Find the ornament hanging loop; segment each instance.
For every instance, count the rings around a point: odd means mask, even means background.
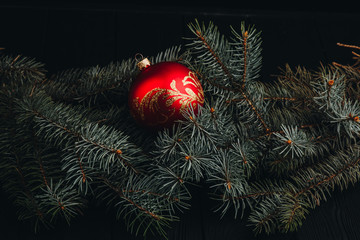
[[[145,69],[146,68],[151,65],[150,60],[149,62],[148,58],[144,58],[144,56],[142,54],[138,53],[136,54],[135,55],[135,59],[137,63],[138,68],[141,70]]]

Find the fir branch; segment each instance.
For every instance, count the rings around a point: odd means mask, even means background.
[[[290,97],[265,97],[264,100],[280,101],[299,101],[299,99],[298,98]],[[234,101],[233,99],[232,101]]]
[[[135,64],[133,59],[129,59],[121,62],[113,62],[103,67],[97,66],[84,69],[72,69],[61,72],[54,76],[44,84],[43,89],[54,98],[64,101],[71,102],[75,101],[78,102],[83,102],[92,103],[99,102],[98,99],[101,98],[107,102],[110,94],[120,95],[124,95],[128,88],[132,78],[135,76],[136,71]]]
[[[167,166],[158,166],[157,171],[157,175],[156,179],[158,180],[160,188],[160,190],[168,195],[171,195],[175,193],[181,192],[182,188],[183,189],[190,195],[189,191],[187,189],[185,183],[187,182],[179,175],[181,174],[179,170],[180,169],[171,168]]]
[[[245,23],[241,21],[241,33],[239,33],[231,26],[231,30],[234,37],[232,44],[234,47],[234,56],[232,60],[233,64],[231,66],[233,74],[236,78],[240,80],[241,89],[245,89],[245,85],[249,86],[253,81],[259,77],[259,73],[261,68],[262,59],[261,54],[261,40],[260,36],[261,32],[257,32],[253,25],[246,29]]]
[[[276,195],[278,195],[282,192],[272,191],[268,191],[264,192],[260,192],[252,193],[244,195],[232,197],[227,197],[229,198],[238,200],[251,199],[257,199],[261,197],[266,197]]]
[[[125,194],[131,193],[138,194],[143,194],[147,195],[147,194],[162,198],[167,199],[173,202],[179,202],[180,200],[179,198],[166,195],[149,191],[147,190],[140,190],[126,189],[122,189],[122,192]]]
[[[53,184],[53,180],[51,179],[49,184],[44,188],[42,193],[35,197],[40,200],[41,207],[44,209],[47,209],[47,214],[51,215],[51,222],[55,221],[57,217],[61,216],[70,225],[70,220],[79,214],[82,214],[82,210],[85,206],[85,202],[83,198],[79,195],[76,189],[72,189],[71,186],[66,186],[63,181],[60,180],[57,184]]]
[[[329,69],[324,68],[321,72],[321,76],[316,80],[312,82],[312,86],[314,91],[317,96],[314,96],[315,103],[319,104],[320,109],[324,108],[328,109],[332,109],[334,107],[333,105],[343,101],[345,96],[345,86],[344,75],[339,74],[338,70],[333,71],[333,69]]]
[[[176,220],[175,209],[183,210],[189,207],[188,200],[192,197],[187,185],[206,182],[215,197],[221,201],[218,211],[223,215],[233,208],[236,217],[241,210],[241,216],[245,215],[245,207],[250,206],[249,222],[256,233],[285,232],[298,230],[309,211],[325,200],[336,187],[344,188],[359,181],[360,154],[357,144],[360,132],[359,76],[359,60],[352,66],[338,65],[323,67],[315,73],[299,67],[293,69],[287,64],[275,83],[265,84],[258,81],[261,64],[261,37],[254,27],[241,23],[239,34],[231,27],[233,38],[229,42],[212,23],[207,26],[196,21],[188,26],[195,36],[188,45],[190,49],[181,55],[179,47],[170,48],[150,59],[155,63],[165,61],[177,61],[187,64],[204,82],[204,90],[208,95],[205,103],[197,113],[190,107],[174,128],[162,131],[158,134],[147,134],[131,122],[126,106],[118,107],[114,103],[126,98],[131,81],[138,72],[134,59],[83,69],[71,69],[60,73],[47,80],[41,63],[20,56],[10,57],[0,57],[0,75],[2,79],[0,94],[0,130],[5,133],[0,135],[0,172],[4,187],[12,191],[10,195],[20,207],[20,218],[34,218],[36,223],[52,224],[59,218],[67,221],[83,212],[85,204],[83,196],[91,193],[98,199],[116,208],[118,217],[125,217],[129,230],[137,232],[157,231],[163,235],[170,221]],[[359,53],[352,52],[355,59],[360,60]],[[339,44],[345,47],[356,49],[360,48]]]
[[[294,156],[301,157],[305,155],[307,156],[311,156],[315,151],[315,146],[311,139],[312,138],[307,137],[305,132],[301,131],[299,131],[297,127],[287,127],[283,125],[282,124],[281,128],[284,135],[278,133],[274,133],[275,136],[279,138],[277,140],[279,144],[280,145],[273,149],[274,151],[279,150],[281,149],[280,154],[285,156],[286,157],[291,151],[291,158],[294,158]]]
[[[281,195],[281,204],[278,205],[278,216],[279,222],[278,229],[284,232],[296,230],[299,226],[301,226],[306,214],[308,214],[308,208],[318,206],[321,200],[326,198],[325,192],[330,193],[336,185],[341,187],[341,189],[345,187],[351,182],[353,183],[359,181],[359,175],[357,171],[359,167],[360,159],[359,153],[357,147],[351,147],[346,151],[340,151],[335,155],[321,162],[316,163],[312,166],[304,169],[299,169],[294,176],[292,176],[293,183],[289,183],[282,189],[286,190]],[[261,221],[260,217],[257,221]]]
[[[236,197],[240,196],[245,195],[249,187],[248,182],[245,177],[244,169],[238,164],[239,162],[236,155],[234,155],[229,151],[221,151],[220,149],[219,154],[214,156],[214,161],[217,165],[210,174],[208,178],[208,182],[212,183],[210,187],[214,189],[214,193],[220,192],[224,201],[218,210],[222,209],[222,216],[226,213],[231,205],[230,204],[234,205],[235,211],[235,218],[238,212],[242,205],[239,200],[244,200]],[[244,211],[244,205],[242,209]]]
[[[36,162],[32,161],[32,159],[23,159],[25,154],[20,155],[18,151],[14,152],[9,152],[2,156],[2,161],[0,164],[1,170],[0,174],[1,178],[2,188],[9,196],[13,203],[18,209],[17,215],[19,220],[30,220],[34,227],[34,231],[37,232],[41,226],[47,227],[51,226],[46,210],[41,207],[40,203],[36,197],[37,193],[42,182],[40,177],[37,174]]]
[[[266,132],[270,132],[271,131],[267,124],[266,124],[264,120],[261,116],[261,115],[258,111],[256,107],[254,106],[253,102],[249,99],[245,93],[242,93],[242,94],[246,101],[249,105],[250,107],[253,111],[261,123],[263,127]]]
[[[295,231],[296,230],[301,226],[306,214],[310,213],[307,209],[308,206],[306,202],[300,200],[299,198],[290,196],[287,195],[283,200],[281,206],[280,204],[278,208],[279,210],[278,217],[279,215],[279,224],[278,228],[283,232]]]
[[[226,48],[227,43],[225,41],[223,36],[220,43],[219,39],[220,41],[220,35],[217,30],[217,27],[215,26],[210,22],[208,27],[207,30],[204,24],[202,28],[197,20],[195,20],[195,23],[191,23],[188,25],[189,29],[193,32],[202,43],[204,47],[210,54],[210,55],[216,62],[225,75],[231,80],[234,80],[232,75],[229,70],[220,58],[217,53],[216,50],[218,50],[223,53],[225,53],[225,52],[221,50],[227,49]],[[210,36],[208,40],[208,38],[206,35]]]
[[[134,59],[132,58],[119,62],[112,62],[103,67],[97,66],[81,69],[71,69],[60,72],[53,76],[46,83],[44,87],[49,94],[56,99],[57,99],[69,102],[75,101],[77,102],[98,103],[104,100],[108,103],[111,103],[111,95],[120,96],[126,95],[132,81],[138,72]],[[178,46],[167,49],[163,52],[159,53],[156,57],[150,57],[151,61],[155,63],[163,61],[187,61],[188,58],[186,53],[180,55],[181,47]]]
[[[27,184],[23,173],[22,168],[20,165],[19,157],[16,156],[16,164],[15,169],[18,174],[18,175],[20,178],[21,183],[22,187],[24,190],[26,196],[30,201],[33,208],[34,206],[34,208],[36,212],[36,216],[39,217],[40,220],[43,220],[45,215],[42,211],[37,200],[36,200],[34,195],[30,189],[29,190],[28,184]],[[24,217],[20,215],[20,219]],[[35,228],[35,232],[37,229],[38,228]],[[17,201],[18,203],[21,201]]]
[[[99,168],[109,172],[110,167],[113,165],[113,162],[118,162],[126,171],[129,170],[136,174],[140,173],[140,166],[136,166],[131,162],[143,163],[146,159],[141,153],[143,152],[133,144],[127,141],[128,137],[121,132],[105,126],[99,126],[96,124],[89,124],[82,133],[79,141],[77,141],[75,145],[76,151],[81,157],[85,155],[89,156],[88,164],[93,167],[97,164]]]
[[[97,169],[92,168],[88,165],[87,156],[83,156],[81,159],[79,154],[76,153],[76,149],[73,147],[65,150],[62,159],[62,163],[63,161],[62,170],[67,173],[66,178],[68,184],[73,186],[74,188],[76,185],[80,192],[87,195],[89,190],[93,191],[92,190],[91,186],[96,178]]]
[[[168,226],[168,221],[175,220],[166,216],[162,215],[155,210],[161,208],[161,204],[158,202],[155,204],[150,202],[152,198],[158,199],[158,196],[152,195],[147,194],[147,195],[142,194],[140,197],[137,202],[125,193],[133,193],[135,192],[125,191],[112,183],[104,176],[98,176],[103,182],[106,185],[122,200],[116,204],[123,207],[119,209],[118,214],[124,215],[126,219],[130,217],[134,219],[128,223],[129,228],[133,231],[135,226],[136,235],[143,227],[145,236],[147,230],[153,230],[149,227],[154,226],[158,233],[165,236],[164,227]],[[130,214],[135,214],[135,217],[131,217]],[[141,197],[142,196],[146,196],[145,198]]]
[[[187,112],[184,112],[183,115],[186,119],[183,121],[178,121],[182,123],[182,130],[188,132],[190,135],[190,139],[193,138],[197,140],[197,144],[199,145],[206,146],[210,149],[212,148],[211,147],[215,146],[216,136],[217,138],[217,133],[213,131],[214,130],[208,128],[208,125],[212,123],[207,121],[209,120],[200,113],[205,110],[201,107],[199,104],[197,108],[199,113],[195,114],[194,110],[190,105],[190,107]]]
[[[259,154],[257,153],[256,146],[253,141],[243,141],[239,139],[237,139],[237,141],[232,143],[231,147],[231,151],[234,155],[238,157],[238,164],[240,164],[243,166],[244,172],[247,178],[250,178],[254,173],[256,166],[258,163],[259,158]]]
[[[342,129],[345,130],[345,133],[352,138],[356,136],[359,136],[360,132],[360,118],[359,120],[360,112],[360,106],[359,102],[355,101],[355,102],[344,100],[346,101],[340,102],[338,102],[332,105],[332,110],[327,113],[330,119],[329,123],[335,123],[338,135],[341,135],[342,131]]]
[[[41,201],[37,198],[41,191],[41,187],[48,185],[48,177],[53,177],[57,179],[61,176],[58,163],[57,150],[45,145],[34,135],[33,124],[25,118],[18,117],[19,112],[16,106],[7,110],[12,112],[10,114],[15,120],[4,122],[3,126],[6,130],[1,133],[1,154],[3,161],[1,165],[1,176],[4,183],[3,186],[9,194],[14,203],[19,209],[18,215],[20,220],[30,220],[34,225],[36,231],[38,231],[41,225],[47,227],[53,224],[46,208],[42,208]],[[11,97],[9,101],[15,101]]]
[[[101,68],[98,66],[91,68],[87,71],[81,77],[81,84],[76,86],[77,93],[74,99],[79,101],[83,101],[88,98],[93,101],[95,101],[97,96],[101,95],[106,96],[104,93],[115,89],[119,89],[123,85],[125,85],[124,89],[128,89],[128,82],[134,77],[133,73],[135,72],[134,64],[133,60],[129,59],[120,63],[111,63],[105,67]]]
[[[68,106],[61,104],[56,105],[48,98],[40,95],[32,97],[28,102],[24,102],[20,107],[26,117],[24,119],[33,116],[36,124],[36,128],[38,128],[37,135],[43,137],[46,141],[55,143],[55,145],[60,145],[64,144],[64,147],[70,146],[76,143],[77,151],[80,157],[90,154],[91,158],[89,164],[92,165],[99,164],[99,168],[109,172],[110,166],[117,162],[125,171],[129,170],[135,173],[141,172],[132,162],[143,163],[144,157],[141,153],[142,151],[133,144],[128,141],[128,137],[121,132],[112,128],[105,126],[100,126],[91,123],[82,115],[72,109]],[[54,110],[47,111],[49,108]],[[68,118],[63,117],[68,116]]]
[[[228,112],[231,112],[233,107],[229,104],[223,99],[212,98],[206,101],[204,106],[201,111],[201,115],[197,119],[201,124],[215,134],[216,142],[216,147],[221,148],[227,146],[237,137],[235,133],[233,128],[228,128],[233,124],[234,116]]]
[[[186,62],[188,63],[190,59],[189,58],[189,54],[186,50],[184,53],[181,53],[182,48],[181,48],[180,44],[179,46],[174,46],[167,49],[159,53],[154,57],[150,57],[149,60],[154,64],[162,62],[172,61],[173,62]]]
[[[26,81],[37,82],[35,81],[41,82],[45,79],[46,75],[45,74],[46,72],[44,68],[44,64],[38,62],[34,59],[33,59],[19,55],[15,56],[17,57],[3,55],[5,56],[0,56],[0,74],[4,83],[16,80],[23,85]]]
[[[227,198],[231,199],[240,200],[247,200],[249,204],[250,202],[255,200],[255,202],[265,198],[263,197],[267,197],[267,199],[274,198],[279,198],[279,196],[285,195],[287,192],[287,188],[292,185],[289,181],[285,180],[280,180],[278,181],[270,179],[263,179],[261,180],[255,180],[249,181],[248,186],[244,194],[236,196],[228,196]]]
[[[316,75],[305,68],[298,66],[293,69],[286,63],[285,67],[280,69],[281,74],[275,76],[278,80],[270,83],[266,83],[266,95],[268,95],[270,99],[278,99],[292,101],[300,100],[305,101],[309,101],[313,98],[315,94],[311,84],[315,76]]]
[[[324,178],[318,181],[313,182],[313,183],[306,187],[294,193],[295,198],[307,193],[311,191],[315,188],[317,188],[323,185],[327,185],[337,177],[344,173],[346,171],[358,166],[360,162],[360,157],[359,157],[354,160],[356,161],[351,161],[347,160],[343,166],[339,169],[338,169],[331,173],[326,174],[326,175],[323,173]],[[342,153],[339,153],[341,159],[342,159],[346,156],[347,157],[348,155],[342,156],[341,157]],[[335,160],[333,163],[340,160],[333,158],[332,157],[331,160]],[[350,153],[346,153],[344,154],[348,154]],[[355,177],[357,177],[356,174]]]
[[[245,90],[237,87],[234,84],[235,79],[233,75],[221,58],[219,56],[216,50],[222,51],[222,53],[229,52],[225,50],[229,48],[226,42],[223,37],[220,41],[220,35],[216,27],[211,23],[209,25],[207,30],[203,24],[202,28],[199,23],[195,20],[195,24],[189,24],[189,28],[196,36],[200,41],[203,47],[208,51],[204,53],[207,59],[205,61],[211,62],[213,58],[215,62],[219,67],[227,78],[232,84],[241,95],[245,100],[249,106],[254,112],[258,119],[261,123],[266,131],[270,131],[267,125],[261,116],[261,115],[253,103],[248,96]],[[201,45],[198,47],[193,47],[196,49],[201,49]],[[232,58],[229,56],[224,56],[224,58]],[[193,45],[197,44],[195,41]],[[215,64],[209,65],[211,66]]]
[[[278,220],[279,210],[277,206],[280,205],[279,200],[274,199],[270,198],[272,199],[268,199],[261,202],[260,203],[256,210],[252,211],[248,217],[249,225],[253,227],[253,231],[258,235],[258,234],[262,234],[263,232],[267,234],[274,233],[277,228],[278,224]]]
[[[159,131],[158,135],[155,141],[155,145],[156,149],[152,154],[155,157],[159,164],[163,164],[171,161],[175,155],[177,150],[179,149],[179,145],[182,140],[183,142],[182,135],[182,131],[181,133],[182,128],[180,124],[180,126],[174,125],[171,130],[167,128],[166,127],[163,131]]]

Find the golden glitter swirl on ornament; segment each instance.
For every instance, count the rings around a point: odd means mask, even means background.
[[[159,123],[165,123],[171,116],[175,114],[175,108],[171,108],[174,102],[178,101],[181,105],[180,112],[186,110],[193,102],[193,107],[196,107],[196,102],[203,104],[204,102],[204,95],[203,90],[200,83],[197,79],[194,73],[190,71],[188,75],[181,81],[185,89],[185,93],[181,93],[176,86],[176,80],[172,80],[170,84],[170,89],[165,89],[157,87],[151,90],[144,96],[140,102],[138,97],[133,100],[134,108],[140,116],[142,120],[145,120],[145,109],[149,109],[152,113],[156,112],[160,114],[163,118],[163,120],[159,120]],[[158,103],[159,101],[160,96],[165,102],[166,107],[171,111],[169,115],[165,115],[159,111],[160,108]],[[191,85],[195,86],[198,90],[197,94],[190,88],[186,88],[185,85]]]

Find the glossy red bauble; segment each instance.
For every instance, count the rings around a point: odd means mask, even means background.
[[[187,110],[191,105],[196,114],[199,105],[203,106],[204,100],[204,95],[202,87],[195,74],[185,66],[176,62],[163,62],[148,66],[142,70],[132,85],[129,94],[129,102],[131,113],[137,122],[143,125],[159,128],[171,126],[176,120],[183,119],[182,111]]]

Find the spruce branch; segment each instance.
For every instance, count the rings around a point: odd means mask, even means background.
[[[195,23],[189,25],[190,30],[195,34],[197,38],[192,41],[194,42],[189,44],[189,45],[193,50],[196,55],[197,53],[197,58],[203,62],[200,63],[204,66],[209,69],[207,71],[211,73],[215,71],[216,72],[212,75],[207,72],[207,76],[202,77],[213,79],[217,79],[218,83],[220,80],[220,85],[227,87],[231,86],[236,90],[249,106],[255,114],[262,125],[265,131],[270,131],[270,130],[253,102],[248,95],[245,89],[241,89],[234,83],[235,79],[234,75],[229,69],[226,64],[231,65],[230,60],[233,56],[230,54],[231,50],[229,43],[223,36],[221,37],[217,27],[210,23],[207,29],[203,23],[201,27],[198,21],[195,21]],[[220,56],[219,53],[223,54],[225,55]],[[230,81],[231,85],[228,85]]]
[[[120,96],[125,95],[126,91],[128,90],[131,79],[135,77],[136,69],[135,63],[133,59],[130,59],[119,62],[112,62],[103,67],[97,66],[91,67],[84,69],[71,69],[60,72],[54,75],[43,84],[43,89],[55,99],[68,102],[91,103],[103,104],[104,103],[111,103],[110,99],[114,96]]]
[[[334,104],[340,101],[340,102],[344,100],[345,94],[345,86],[344,75],[339,74],[338,70],[333,71],[325,69],[323,69],[322,74],[319,80],[312,83],[314,91],[317,96],[314,97],[315,102],[322,108],[332,109]]]
[[[131,163],[135,161],[142,162],[141,150],[136,148],[136,146],[128,142],[126,137],[120,132],[105,126],[99,127],[96,123],[95,125],[89,124],[81,135],[81,139],[75,143],[76,153],[82,158],[84,155],[88,157],[88,164],[92,167],[97,165],[99,169],[109,172],[111,167],[121,166],[126,171],[130,171],[136,174],[138,174],[140,170]]]
[[[124,216],[125,220],[128,219],[128,227],[131,232],[138,234],[142,228],[144,237],[148,230],[153,231],[154,229],[163,236],[166,236],[165,227],[168,227],[168,221],[174,221],[175,217],[170,215],[170,216],[161,213],[160,211],[164,209],[169,205],[168,198],[165,198],[160,195],[156,194],[147,194],[147,191],[143,191],[125,190],[118,187],[111,182],[104,176],[99,177],[103,182],[103,183],[109,187],[117,196],[117,200],[114,199],[118,208],[117,217]]]
[[[293,231],[300,227],[305,217],[309,212],[308,208],[313,208],[319,205],[321,200],[326,200],[327,196],[334,190],[335,186],[339,186],[341,189],[346,188],[349,183],[357,182],[359,178],[357,171],[359,167],[359,153],[357,147],[353,147],[346,151],[340,151],[335,155],[326,160],[316,163],[312,166],[304,169],[300,169],[292,178],[293,183],[286,184],[285,191],[280,196],[281,201],[276,205],[274,205],[277,215],[278,221],[277,229],[283,232]],[[255,212],[252,214],[260,214],[258,215],[253,215],[249,218],[251,222],[258,224],[264,222],[269,216]],[[264,210],[260,208],[260,212]]]
[[[324,163],[319,163],[310,169],[299,171],[297,175],[292,178],[299,183],[311,183],[305,187],[298,191],[294,193],[294,197],[296,197],[307,194],[312,191],[320,188],[324,186],[325,190],[330,188],[333,189],[336,185],[344,188],[350,183],[356,182],[360,175],[354,169],[359,169],[360,158],[358,146],[351,146],[348,150],[344,151],[339,151],[336,155],[332,156]],[[307,178],[307,181],[300,181],[301,178]],[[313,193],[315,196],[319,194]],[[318,199],[321,199],[320,195]],[[315,171],[311,170],[314,169]],[[345,174],[350,173],[352,174]]]
[[[167,128],[162,131],[159,131],[158,135],[155,141],[155,144],[156,150],[151,154],[157,157],[156,158],[159,164],[164,164],[169,163],[170,165],[171,160],[175,157],[176,153],[179,149],[179,145],[182,140],[183,142],[182,135],[183,137],[182,131],[182,127],[178,125],[174,125],[171,130]]]
[[[358,144],[360,130],[359,77],[359,53],[353,52],[356,63],[351,66],[337,64],[322,66],[316,71],[286,65],[273,83],[262,83],[259,78],[261,63],[261,35],[254,27],[241,23],[239,32],[231,27],[232,37],[229,41],[211,21],[207,27],[196,20],[188,26],[195,36],[188,45],[189,49],[181,53],[181,46],[170,48],[150,58],[152,63],[171,61],[184,63],[202,80],[206,97],[204,106],[198,106],[196,113],[192,107],[183,112],[184,119],[178,121],[172,128],[149,134],[133,123],[126,104],[118,107],[118,102],[127,102],[127,92],[138,71],[134,59],[81,69],[65,70],[47,79],[42,64],[21,56],[0,56],[0,75],[1,79],[0,100],[0,173],[2,184],[19,208],[20,219],[33,219],[35,224],[51,225],[62,219],[69,223],[72,218],[82,214],[89,196],[116,209],[116,218],[124,217],[130,231],[137,233],[156,232],[165,237],[170,222],[178,220],[177,213],[189,208],[191,193],[189,186],[203,184],[220,203],[217,209],[222,216],[233,210],[234,215],[244,217],[245,208],[249,208],[248,221],[256,233],[288,232],[299,229],[310,210],[329,198],[336,187],[342,190],[359,181],[360,152]],[[338,45],[358,50],[358,46]]]
[[[232,143],[231,150],[238,160],[238,164],[243,166],[245,177],[249,178],[255,173],[255,169],[258,164],[258,157],[259,157],[256,150],[256,144],[252,141],[243,141],[239,139],[237,139],[237,141]]]
[[[213,23],[209,23],[208,27],[204,26],[204,22],[200,27],[200,23],[195,19],[195,23],[190,23],[188,26],[191,31],[196,35],[197,39],[194,39],[194,43],[188,44],[193,48],[194,53],[198,54],[198,60],[199,58],[204,66],[205,64],[208,69],[214,68],[215,70],[213,78],[219,77],[218,78],[224,77],[233,80],[233,77],[228,68],[222,59],[230,59],[229,52],[230,46],[228,41],[226,40],[224,36],[221,36],[217,28]],[[222,56],[218,55],[222,53]]]
[[[328,113],[329,119],[330,119],[330,123],[335,123],[336,125],[337,132],[339,135],[343,132],[342,129],[352,138],[359,135],[360,133],[360,121],[359,117],[360,113],[360,106],[359,102],[346,101],[342,103],[340,101],[333,105],[333,111]]]
[[[240,198],[236,197],[244,195],[249,190],[248,181],[246,180],[244,168],[240,165],[236,155],[234,155],[229,151],[224,151],[220,150],[218,154],[214,156],[214,161],[217,165],[211,174],[208,179],[209,183],[214,182],[211,186],[214,190],[214,194],[221,193],[223,201],[221,205],[218,210],[222,209],[222,215],[224,215],[228,210],[230,206],[234,206],[235,210],[235,216],[237,216],[238,208],[239,210],[243,206]]]
[[[178,62],[183,62],[189,64],[190,64],[190,57],[189,52],[185,50],[186,51],[182,53],[181,50],[182,50],[182,46],[180,45],[178,46],[174,46],[167,49],[157,54],[156,56],[152,57],[149,59],[152,64],[169,61]]]
[[[97,173],[96,169],[90,167],[87,160],[87,157],[80,158],[79,154],[76,153],[76,149],[74,147],[70,147],[64,151],[62,158],[62,169],[66,174],[66,179],[69,185],[71,185],[85,195],[88,195],[88,192],[94,193],[93,192],[92,186],[96,178]]]
[[[28,81],[32,82],[35,84],[41,82],[46,78],[45,74],[46,72],[44,68],[44,64],[39,62],[34,59],[26,57],[19,55],[15,56],[10,56],[2,55],[0,58],[0,76],[2,77],[2,81],[5,83],[13,82],[15,80],[22,84]]]
[[[264,232],[270,233],[276,230],[283,232],[294,231],[300,227],[306,216],[309,212],[308,208],[314,208],[319,205],[321,200],[326,200],[328,195],[333,191],[336,186],[342,189],[346,188],[348,184],[357,182],[359,178],[358,170],[359,166],[359,152],[356,145],[345,151],[340,151],[335,155],[325,160],[316,163],[310,167],[298,170],[292,177],[292,182],[284,182],[277,186],[273,186],[271,182],[265,190],[262,183],[258,185],[253,189],[254,193],[240,197],[252,198],[256,199],[260,196],[271,196],[261,200],[255,210],[251,212],[248,220],[254,228],[254,230],[257,234]]]
[[[281,232],[285,232],[293,231],[297,230],[302,224],[303,220],[305,219],[305,215],[309,213],[308,207],[307,203],[301,200],[300,198],[294,197],[290,195],[286,195],[286,197],[282,200],[282,204],[278,206],[279,214],[278,212],[279,220],[279,225],[278,227]]]
[[[47,209],[47,214],[51,216],[50,222],[54,222],[60,215],[62,219],[65,219],[68,224],[70,224],[70,220],[76,216],[80,214],[82,215],[82,209],[84,208],[85,204],[84,198],[83,198],[78,194],[77,190],[68,186],[64,185],[63,181],[60,181],[56,184],[53,183],[52,178],[49,184],[46,185],[46,188],[43,188],[43,193],[36,196],[40,203],[41,208]]]
[[[259,235],[263,233],[269,234],[274,232],[277,230],[278,222],[277,216],[278,216],[279,211],[277,207],[278,203],[276,202],[270,201],[265,200],[265,201],[260,202],[260,206],[259,206],[257,211],[252,211],[248,219],[249,222],[249,226],[252,226],[255,233],[255,234]]]
[[[2,158],[2,162],[1,166],[2,170],[1,174],[2,182],[2,188],[9,192],[9,197],[14,203],[14,205],[18,207],[18,212],[17,212],[19,220],[31,220],[34,227],[34,231],[37,232],[41,225],[49,227],[50,223],[46,215],[46,210],[41,208],[38,200],[36,197],[34,190],[34,179],[28,181],[26,172],[27,166],[22,164],[21,157],[14,153],[14,159],[10,159]],[[7,179],[7,181],[3,180]]]
[[[116,165],[122,168],[126,171],[129,170],[138,174],[140,170],[136,169],[133,162],[142,163],[144,158],[140,149],[137,149],[132,143],[128,142],[128,137],[121,132],[106,126],[101,126],[91,123],[82,115],[74,111],[71,107],[61,104],[55,105],[48,97],[40,95],[31,97],[30,102],[23,102],[22,109],[26,117],[33,116],[37,130],[37,135],[41,136],[47,141],[56,145],[63,145],[65,148],[74,144],[81,159],[85,155],[90,157],[88,161],[90,165],[96,165],[101,169],[108,172],[111,166]],[[55,111],[48,111],[49,108]],[[130,149],[129,153],[126,149]],[[53,134],[49,135],[50,131]]]
[[[197,145],[207,146],[210,151],[211,147],[215,145],[216,138],[217,136],[216,132],[212,131],[212,129],[209,129],[208,126],[212,122],[208,122],[206,118],[202,118],[202,114],[203,108],[200,106],[197,107],[198,111],[198,114],[195,114],[195,113],[191,105],[187,112],[184,112],[183,115],[185,117],[185,121],[179,121],[182,123],[182,127],[183,131],[187,131],[190,135],[190,139],[193,138],[198,140]]]
[[[290,109],[294,109],[294,114],[296,110],[296,112],[300,113],[313,110],[313,97],[316,96],[311,84],[315,74],[311,72],[304,68],[299,66],[294,69],[292,69],[287,63],[284,68],[280,69],[281,73],[280,75],[276,75],[276,81],[268,83],[264,83],[265,89],[265,94],[263,100],[270,103],[268,105],[275,109],[283,109],[285,110]],[[270,118],[268,121],[275,118]]]
[[[180,170],[178,169],[171,168],[167,166],[158,166],[157,173],[158,175],[156,179],[161,183],[160,188],[160,190],[168,195],[171,195],[178,192],[182,189],[190,196],[190,194],[185,184],[187,183],[181,176]]]
[[[281,127],[283,134],[278,133],[274,133],[274,136],[278,137],[277,142],[278,140],[279,146],[274,148],[275,151],[278,150],[280,151],[280,155],[282,155],[286,157],[290,152],[291,154],[291,158],[294,158],[294,156],[301,157],[305,155],[307,156],[311,156],[315,151],[315,146],[312,140],[308,137],[304,131],[299,131],[297,127],[287,127],[283,125]]]
[[[92,103],[93,107],[97,104],[111,104],[114,98],[124,98],[127,94],[131,83],[138,73],[134,57],[120,62],[112,62],[105,66],[97,66],[81,69],[70,69],[62,71],[54,75],[48,80],[44,86],[47,93],[51,95],[54,99],[70,102],[75,101],[81,103]],[[155,63],[165,61],[188,61],[187,53],[180,54],[181,48],[180,46],[175,46],[157,54],[155,57],[150,57],[151,62]]]
[[[18,213],[20,220],[30,220],[34,223],[35,231],[38,231],[41,226],[50,227],[55,223],[54,212],[50,212],[48,206],[44,204],[44,198],[49,195],[42,190],[52,186],[53,180],[59,181],[62,176],[60,169],[60,162],[58,158],[58,150],[45,145],[32,135],[28,130],[16,132],[22,137],[22,141],[12,146],[14,152],[3,155],[3,161],[1,165],[2,169],[1,175],[4,189],[10,192],[11,197],[14,202],[20,209]],[[68,200],[66,204],[72,207],[72,213],[63,215],[64,219],[69,223],[72,218],[80,214],[79,209],[79,201],[84,201],[76,191],[73,191],[73,198]],[[12,136],[16,139],[19,136]],[[70,192],[68,188],[66,191]]]
[[[232,61],[234,61],[231,66],[234,77],[241,80],[241,88],[245,90],[245,85],[250,84],[259,77],[259,73],[261,68],[262,59],[261,54],[261,40],[260,36],[261,32],[257,32],[253,25],[246,29],[245,23],[241,21],[241,33],[237,32],[234,27],[231,26],[231,30],[234,37],[232,45],[234,46],[234,56]]]

